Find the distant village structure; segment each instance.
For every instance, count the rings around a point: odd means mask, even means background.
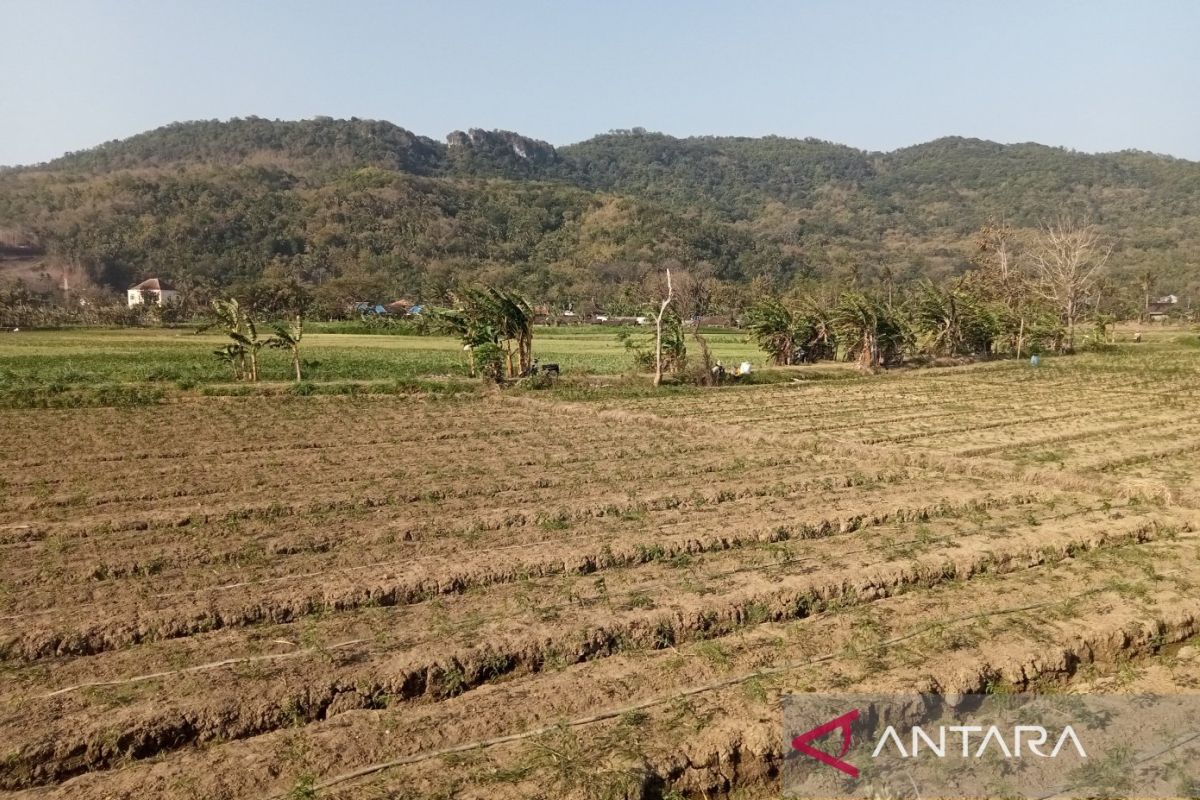
[[[1178,296],[1170,294],[1159,298],[1147,304],[1147,317],[1152,322],[1164,322],[1168,320],[1172,312],[1177,309],[1179,302]]]
[[[167,283],[157,278],[150,278],[127,290],[127,301],[130,308],[141,305],[157,305],[161,306],[175,298],[178,293]]]

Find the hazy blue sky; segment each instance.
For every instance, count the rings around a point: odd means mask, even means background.
[[[383,118],[436,139],[459,127],[505,128],[563,145],[614,128],[640,126],[677,135],[712,134],[814,136],[869,149],[891,149],[954,133],[1008,142],[1034,141],[1092,151],[1138,148],[1200,160],[1200,1],[957,2],[808,2],[504,1],[395,2],[234,0],[0,0],[0,164],[35,162],[177,120],[238,116]]]

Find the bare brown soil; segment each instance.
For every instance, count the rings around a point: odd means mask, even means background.
[[[1191,465],[1200,440],[1194,383],[1050,370],[1026,375],[980,365],[859,382],[752,387],[607,404],[572,404],[536,399],[310,398],[197,402],[151,409],[2,412],[0,491],[0,794],[72,798],[770,796],[783,753],[777,703],[783,692],[822,690],[1186,690],[1200,684],[1200,657],[1190,640],[1200,632],[1200,481]]]

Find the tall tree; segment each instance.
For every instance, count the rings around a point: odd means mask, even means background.
[[[977,251],[972,260],[980,267],[972,276],[976,291],[992,305],[995,319],[999,326],[998,335],[1003,337],[1007,351],[1020,358],[1024,350],[1033,319],[1041,315],[1028,271],[1022,268],[1022,242],[1014,228],[1006,222],[989,221],[978,233],[975,240]]]
[[[1148,268],[1139,272],[1138,277],[1139,287],[1142,293],[1143,303],[1139,315],[1139,321],[1143,323],[1148,319],[1152,292],[1155,284],[1155,276],[1153,271]]]
[[[989,276],[994,283],[1001,285],[1006,284],[1015,277],[1016,233],[1013,227],[1006,222],[990,220],[980,230],[976,237],[977,255],[976,260],[989,269]]]
[[[1097,278],[1106,265],[1113,248],[1093,226],[1062,218],[1044,226],[1030,255],[1031,263],[1034,269],[1036,290],[1057,309],[1065,326],[1064,350],[1074,350],[1076,325],[1082,314],[1088,296]]]

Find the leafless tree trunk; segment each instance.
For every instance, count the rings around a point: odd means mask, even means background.
[[[1147,320],[1149,312],[1151,291],[1154,284],[1154,274],[1149,270],[1145,270],[1139,276],[1140,287],[1142,291],[1144,300],[1142,309],[1139,315],[1139,322],[1143,323]]]
[[[1089,292],[1112,252],[1112,245],[1105,242],[1097,231],[1091,225],[1079,225],[1064,219],[1059,220],[1044,227],[1030,256],[1036,279],[1036,290],[1058,308],[1066,328],[1065,351],[1074,350],[1075,328]]]
[[[977,252],[973,260],[983,268],[985,284],[993,295],[1001,300],[1018,322],[1018,331],[1013,339],[1010,333],[1009,343],[1015,350],[1018,359],[1023,352],[1024,334],[1030,310],[1030,278],[1021,267],[1023,256],[1020,239],[1015,229],[1005,221],[990,221],[981,228],[976,239]]]
[[[666,269],[667,295],[661,302],[659,310],[656,316],[656,342],[655,375],[653,384],[656,388],[661,385],[663,372],[662,365],[662,321],[666,310],[673,298],[673,289],[670,269]]]

